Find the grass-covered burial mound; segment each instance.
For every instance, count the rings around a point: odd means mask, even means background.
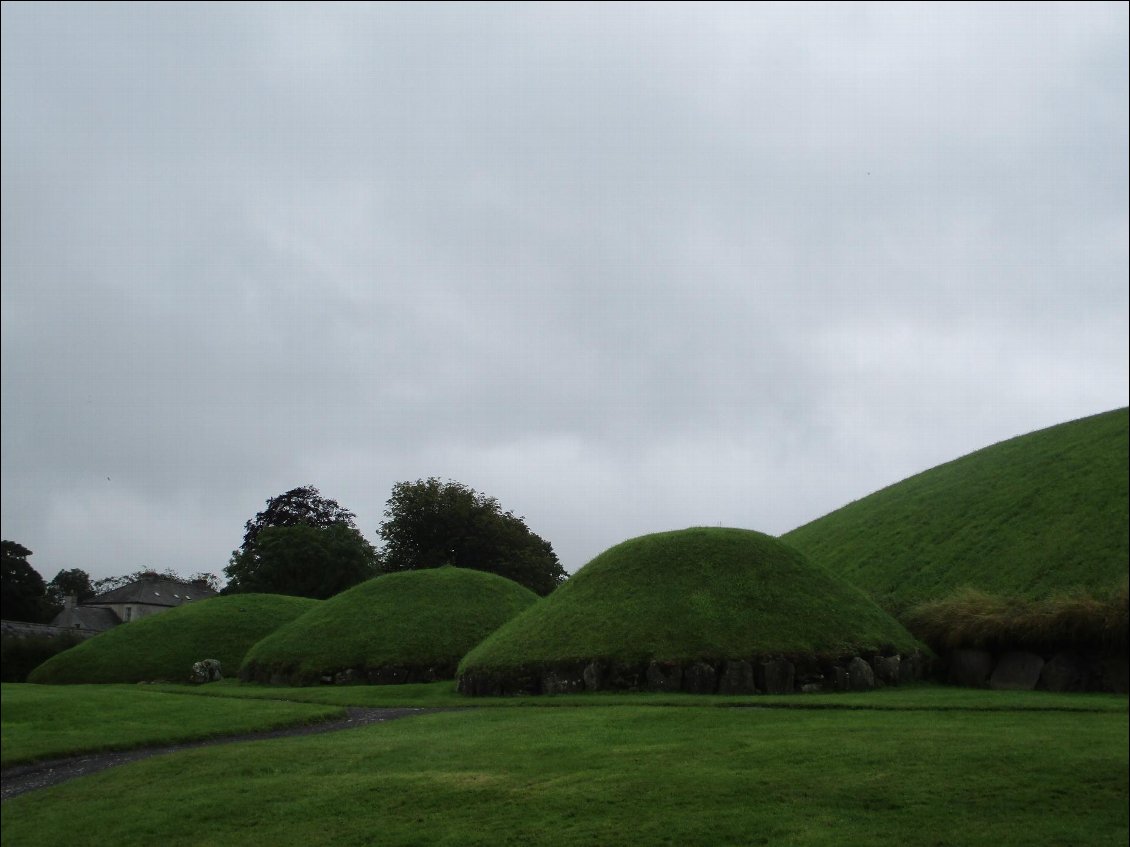
[[[541,603],[525,611],[470,652],[459,666],[460,691],[470,694],[544,693],[607,689],[640,689],[735,693],[835,690],[917,677],[922,667],[921,645],[859,590],[809,562],[802,554],[770,536],[742,529],[696,528],[650,535],[626,541],[599,555]]]
[[[514,582],[494,574],[463,568],[446,567],[389,574],[372,579],[323,602],[306,614],[262,640],[248,654],[240,673],[240,679],[278,684],[303,685],[323,682],[383,684],[451,679],[461,658],[475,645],[508,620],[537,601],[537,595]]]
[[[885,609],[899,615],[921,603],[935,603],[953,592],[970,589],[996,597],[998,601],[1039,600],[1067,592],[1087,592],[1105,602],[1126,580],[1130,541],[1128,520],[1130,416],[1125,408],[1055,426],[1001,442],[921,473],[865,497],[782,536],[784,541],[869,593]],[[953,597],[955,609],[969,598]]]
[[[43,663],[29,675],[29,682],[45,684],[85,683],[130,683],[146,681],[186,682],[190,680],[194,663],[207,659],[220,660],[224,675],[235,675],[249,648],[279,626],[288,623],[321,602],[306,598],[266,594],[240,594],[212,598],[177,607],[165,612],[120,625],[85,641]]]

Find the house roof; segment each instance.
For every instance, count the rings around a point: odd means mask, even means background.
[[[136,603],[159,606],[174,607],[190,601],[204,599],[214,596],[218,593],[202,584],[185,582],[164,577],[144,577],[129,584],[93,597],[82,605],[91,606],[124,603]]]
[[[121,623],[116,614],[109,608],[78,606],[60,611],[51,622],[52,626],[100,632],[113,628]]]

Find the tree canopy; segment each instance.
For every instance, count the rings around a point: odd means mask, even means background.
[[[64,605],[64,600],[70,596],[76,597],[78,603],[82,603],[95,595],[96,591],[92,583],[89,573],[82,569],[73,568],[66,570],[60,570],[46,586],[46,596],[49,603],[58,609]]]
[[[43,578],[26,560],[33,552],[17,542],[3,540],[0,544],[2,548],[2,583],[0,587],[0,615],[3,619],[38,623],[50,619],[52,612],[45,596],[46,588]]]
[[[281,527],[267,527],[261,531],[251,552],[236,551],[226,572],[229,579],[228,593],[260,592],[323,599],[333,596],[375,575],[373,548],[356,529],[342,522],[325,527],[319,527],[303,524]]]
[[[260,533],[267,528],[288,527],[303,524],[317,528],[325,528],[335,524],[344,524],[356,529],[354,514],[341,506],[334,500],[322,497],[318,489],[311,484],[295,488],[266,501],[266,508],[245,524],[245,535],[240,549],[245,552],[253,548]]]
[[[541,595],[547,595],[567,577],[550,543],[529,530],[524,518],[502,510],[497,500],[454,481],[444,481],[434,478],[396,483],[387,504],[379,534],[384,544],[379,556],[381,571],[396,571],[430,568],[449,565],[491,572],[511,579]]]
[[[243,545],[234,551],[225,572],[228,582],[225,593],[265,592],[325,599],[374,575],[375,552],[354,524],[354,514],[333,500],[322,497],[317,488],[309,485],[293,489],[268,500],[266,508],[246,523]]]

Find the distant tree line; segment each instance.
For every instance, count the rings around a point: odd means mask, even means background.
[[[567,577],[550,543],[533,533],[522,518],[502,509],[497,500],[454,481],[433,478],[395,484],[378,531],[384,545],[376,550],[357,529],[354,514],[310,485],[295,488],[267,501],[266,508],[246,523],[243,544],[233,553],[225,574],[228,580],[225,592],[267,592],[326,598],[375,576],[389,572],[449,566],[472,568],[505,576],[545,596]]]
[[[310,485],[297,487],[267,500],[265,508],[245,523],[243,541],[224,569],[226,586],[212,573],[196,573],[187,579],[226,593],[274,593],[325,599],[382,573],[449,566],[488,571],[511,579],[541,595],[548,594],[567,577],[550,543],[530,530],[524,518],[502,508],[498,501],[458,482],[433,478],[395,483],[377,532],[383,545],[375,549],[359,531],[354,514]],[[49,583],[26,561],[32,552],[17,542],[3,541],[3,618],[45,623],[62,610],[66,596],[75,596],[80,603],[149,575],[181,579],[175,572],[145,570],[94,580],[82,568],[61,569]]]

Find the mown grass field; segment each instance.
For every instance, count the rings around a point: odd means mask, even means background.
[[[993,445],[896,483],[783,535],[781,539],[866,591],[888,610],[898,615],[917,604],[936,600],[963,586],[1006,597],[1039,597],[1081,589],[1105,596],[1126,580],[1130,544],[1128,452],[1130,448],[1130,413],[1124,408],[1034,432]]]
[[[146,760],[5,801],[1,836],[5,845],[119,844],[656,845],[782,844],[1035,845],[1127,844],[1127,704],[1126,697],[987,692],[925,687],[838,696],[753,699],[820,708],[718,708],[719,698],[678,697],[665,706],[658,697],[514,698],[528,708],[482,706],[415,717],[341,733],[211,747]],[[141,698],[180,700],[192,710],[216,702],[250,705],[227,695],[291,694],[283,690],[221,684],[188,690],[201,697],[109,686],[59,688],[77,701],[92,694],[132,695],[127,711]],[[437,705],[452,695],[450,684],[395,687]],[[308,696],[369,695],[374,688],[293,689]],[[5,686],[4,721],[12,693],[36,686]]]
[[[5,767],[41,760],[93,752],[161,745],[327,720],[342,714],[344,709],[332,705],[263,700],[241,700],[230,698],[210,698],[206,701],[126,686],[84,686],[80,688],[15,684],[4,684],[1,688],[3,703],[0,725],[0,762]]]

